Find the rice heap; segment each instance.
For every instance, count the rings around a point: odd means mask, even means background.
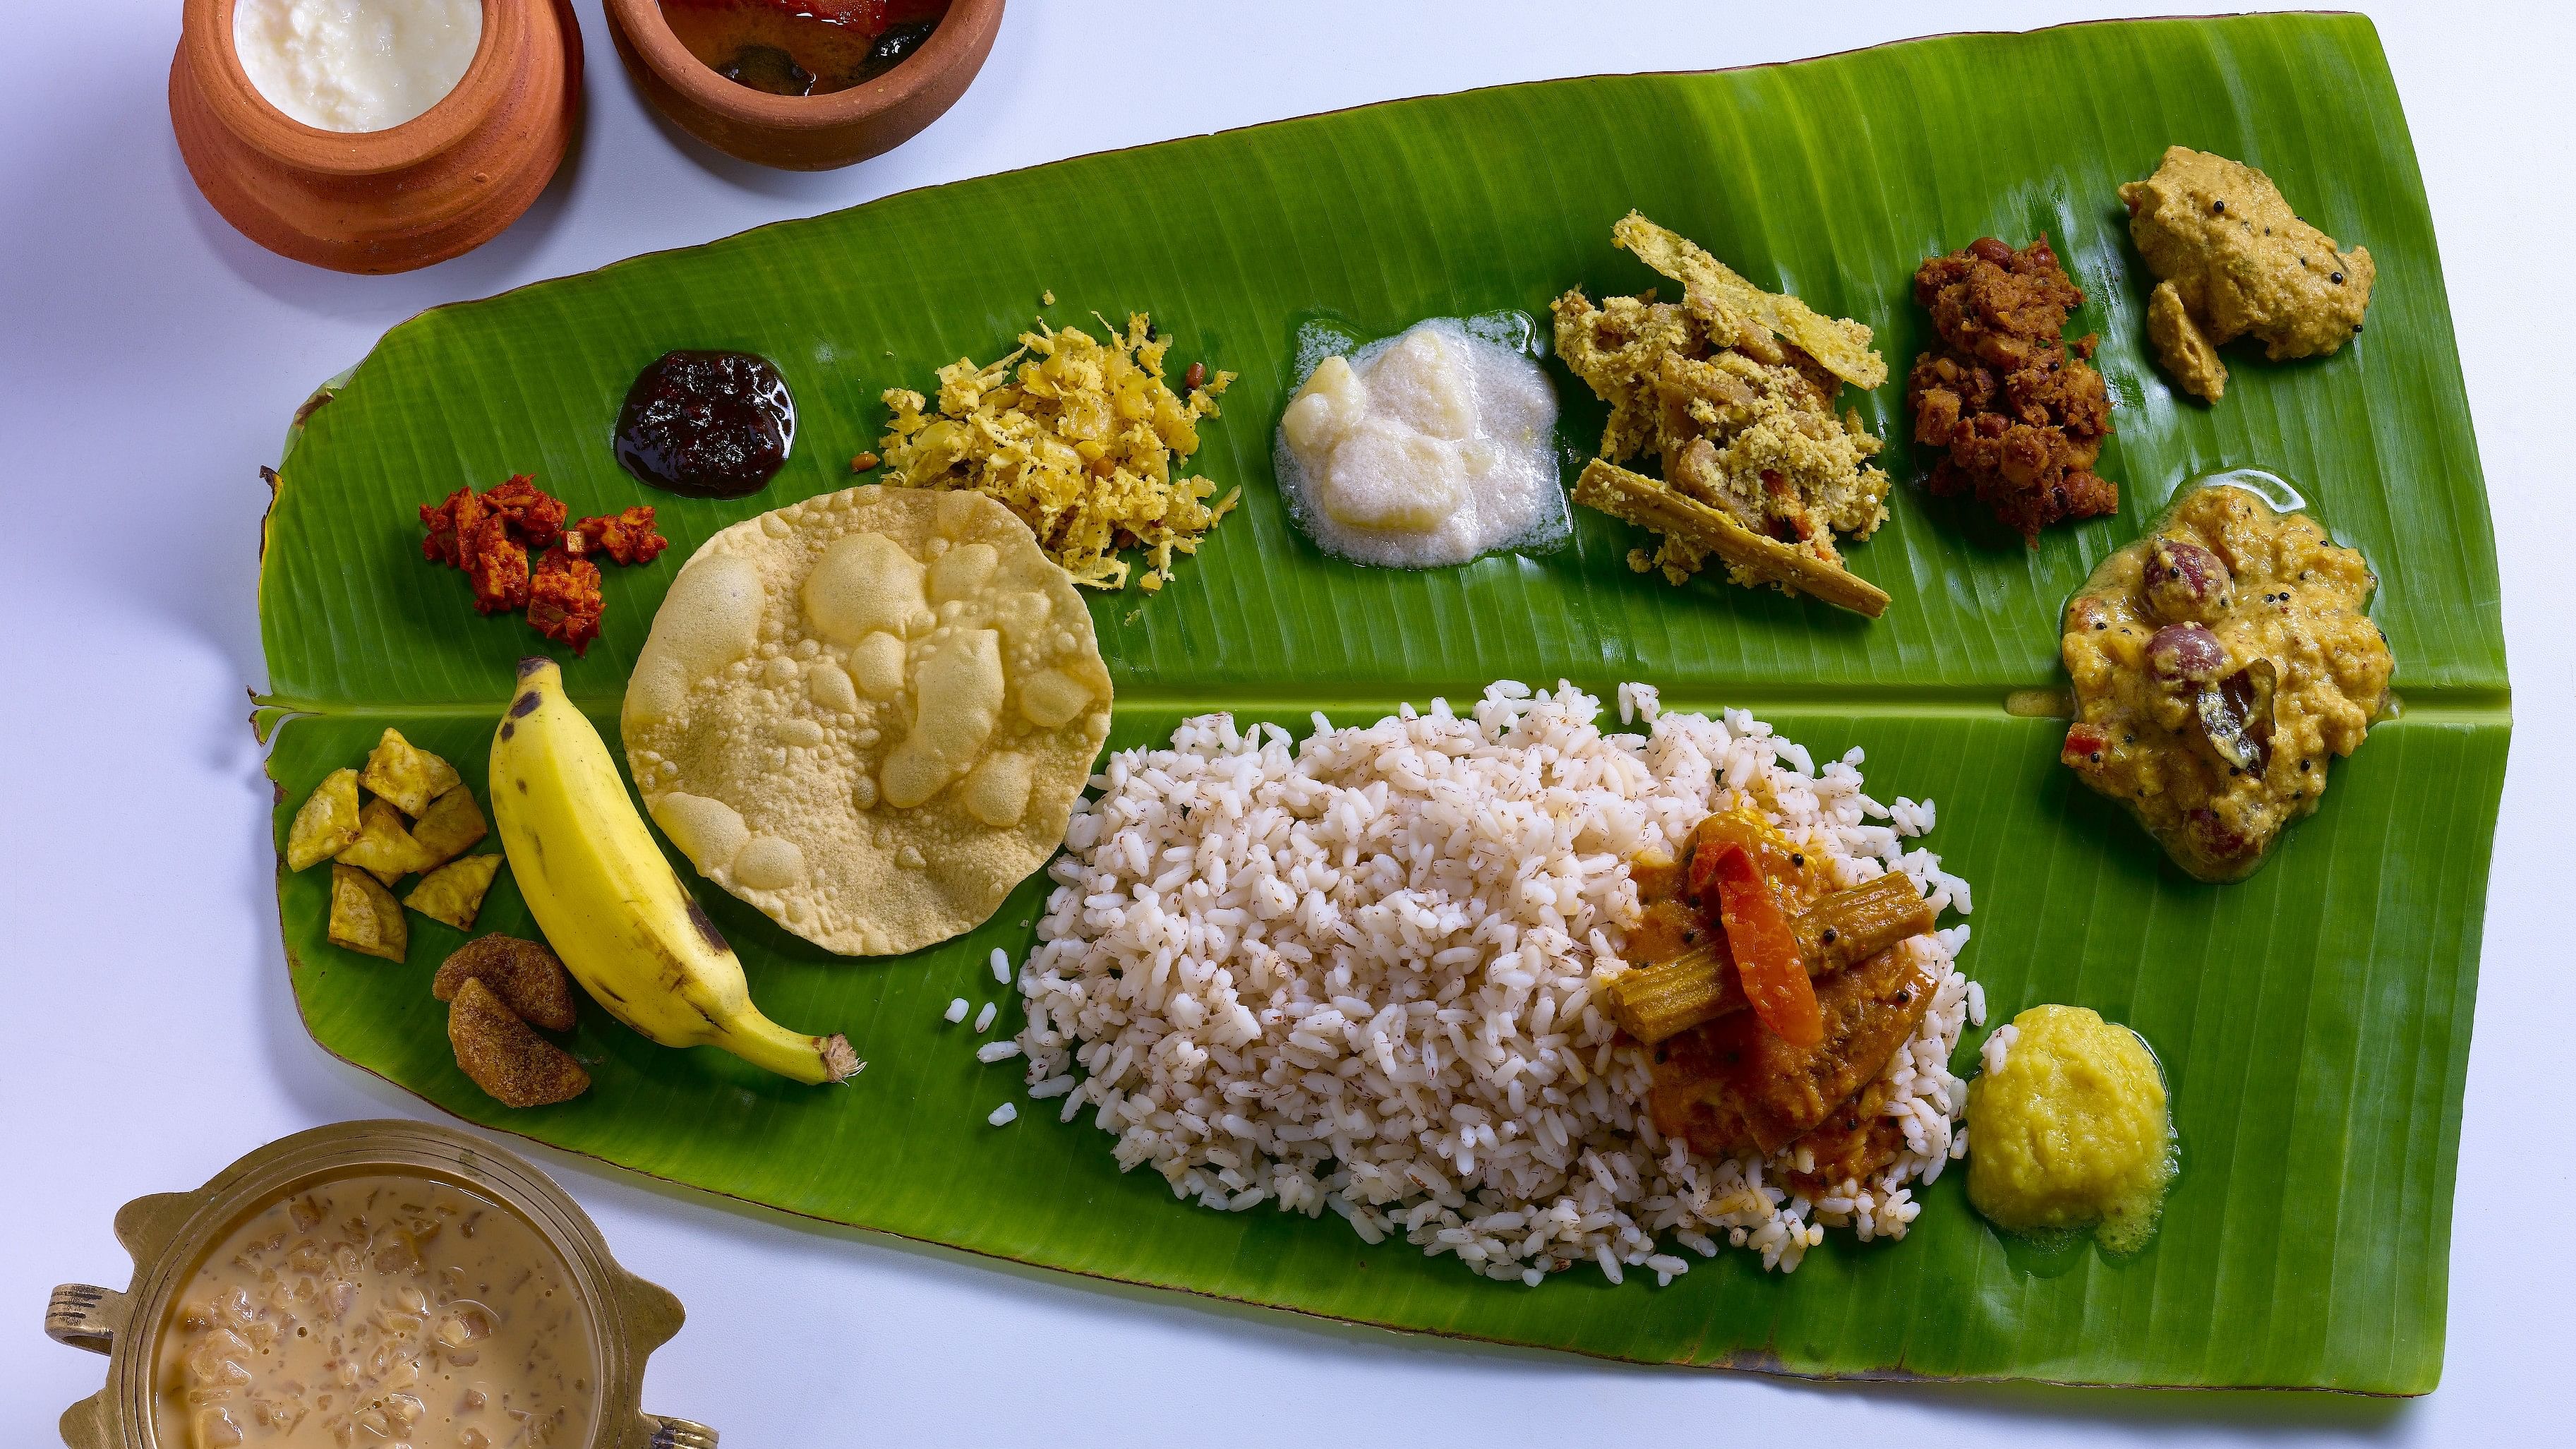
[[[1900,869],[1940,908],[1970,909],[1969,888],[1902,840],[1933,828],[1931,803],[1882,806],[1863,794],[1859,749],[1824,768],[1748,714],[1661,714],[1652,688],[1622,686],[1620,716],[1642,715],[1650,735],[1603,733],[1598,700],[1566,684],[1549,694],[1502,681],[1462,720],[1440,700],[1363,728],[1333,730],[1320,714],[1301,748],[1274,725],[1241,732],[1225,714],[1185,721],[1168,749],[1118,752],[1072,819],[1035,951],[1020,970],[1031,1096],[1061,1099],[1064,1121],[1090,1107],[1123,1169],[1150,1163],[1179,1195],[1219,1209],[1333,1210],[1370,1244],[1393,1234],[1496,1279],[1528,1282],[1588,1260],[1614,1281],[1638,1267],[1666,1282],[1689,1266],[1661,1238],[1713,1257],[1722,1238],[1786,1272],[1834,1225],[1868,1238],[1902,1235],[1919,1210],[1910,1190],[1965,1154],[1965,1085],[1947,1067],[1964,1021],[1983,1018],[1982,994],[1954,966],[1967,926],[1914,939],[1939,985],[1919,1030],[1886,1068],[1908,1150],[1882,1175],[1807,1199],[1781,1181],[1798,1163],[1748,1152],[1714,1161],[1656,1133],[1644,1108],[1650,1063],[1593,1002],[1596,985],[1621,969],[1622,929],[1640,910],[1627,861],[1646,847],[1673,851],[1708,812],[1750,803],[1851,886]]]

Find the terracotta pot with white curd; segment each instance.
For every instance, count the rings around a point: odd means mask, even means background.
[[[185,0],[182,35],[169,80],[170,113],[183,158],[207,201],[233,226],[271,251],[332,270],[371,273],[406,271],[458,255],[498,235],[532,204],[569,149],[578,119],[581,73],[579,29],[564,0]]]

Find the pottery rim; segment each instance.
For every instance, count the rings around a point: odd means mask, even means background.
[[[937,87],[952,68],[973,59],[978,35],[1002,8],[1005,0],[955,0],[922,47],[877,78],[840,91],[803,97],[771,95],[726,78],[687,49],[667,25],[658,0],[604,0],[611,19],[656,76],[696,106],[744,128],[791,134],[847,127],[892,110]]]
[[[291,1135],[247,1153],[195,1191],[152,1195],[130,1202],[116,1214],[117,1237],[134,1259],[133,1279],[124,1293],[76,1283],[57,1287],[45,1321],[48,1337],[110,1356],[107,1387],[64,1414],[64,1441],[78,1449],[161,1449],[153,1420],[153,1362],[173,1304],[203,1256],[252,1213],[308,1185],[374,1172],[404,1173],[458,1183],[521,1216],[560,1259],[590,1320],[598,1361],[595,1429],[587,1449],[643,1449],[647,1445],[713,1449],[715,1432],[693,1422],[643,1413],[638,1403],[646,1359],[679,1329],[684,1313],[673,1294],[624,1270],[580,1205],[532,1163],[478,1138],[438,1123],[391,1119],[340,1123]]]
[[[469,136],[500,104],[513,79],[495,63],[507,0],[482,0],[483,18],[475,54],[454,86],[425,112],[394,126],[374,131],[342,132],[315,127],[289,117],[266,98],[248,76],[234,44],[234,13],[239,0],[185,0],[182,46],[215,115],[248,146],[295,169],[337,177],[362,177],[402,170],[444,153]]]

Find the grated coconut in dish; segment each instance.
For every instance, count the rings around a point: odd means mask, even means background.
[[[1213,481],[1177,475],[1175,465],[1199,448],[1198,420],[1218,415],[1216,400],[1235,375],[1193,364],[1182,395],[1163,382],[1162,363],[1171,342],[1142,313],[1130,315],[1124,334],[1102,322],[1111,339],[1106,344],[1077,328],[1023,332],[1018,350],[986,366],[964,359],[939,369],[936,408],[911,389],[889,389],[882,395],[893,416],[881,443],[889,486],[977,490],[1001,503],[1028,525],[1043,552],[1084,587],[1123,589],[1132,568],[1119,552],[1141,546],[1149,563],[1138,584],[1152,593],[1170,576],[1173,553],[1189,554],[1241,496],[1239,487],[1212,505]]]

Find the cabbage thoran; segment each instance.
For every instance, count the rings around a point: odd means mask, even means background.
[[[1132,314],[1123,334],[1102,324],[1112,340],[1104,344],[1078,328],[1023,332],[1018,350],[986,366],[964,359],[939,369],[936,412],[919,392],[891,388],[882,395],[893,416],[881,444],[888,486],[979,490],[1001,503],[1031,528],[1042,550],[1080,585],[1111,591],[1125,587],[1131,567],[1119,551],[1141,546],[1148,565],[1138,584],[1152,593],[1171,575],[1173,553],[1190,553],[1241,496],[1237,487],[1211,506],[1212,480],[1178,476],[1174,465],[1197,452],[1199,419],[1218,415],[1216,400],[1235,376],[1193,365],[1185,397],[1163,382],[1162,365],[1171,340],[1143,314]]]

